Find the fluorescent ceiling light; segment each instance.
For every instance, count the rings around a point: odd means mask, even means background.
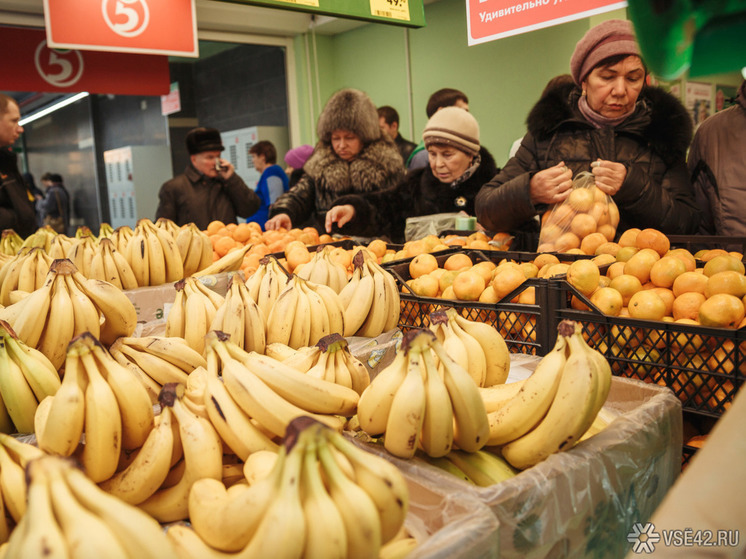
[[[82,92],[66,98],[26,117],[20,120],[19,125],[24,126],[49,114],[58,110],[90,95],[88,92]]]

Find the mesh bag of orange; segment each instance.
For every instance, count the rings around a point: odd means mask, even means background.
[[[595,178],[592,173],[583,171],[575,176],[571,193],[563,202],[552,205],[542,216],[538,252],[581,252],[587,254],[593,254],[602,243],[613,241],[619,221],[619,211],[611,196],[600,190],[595,184]]]

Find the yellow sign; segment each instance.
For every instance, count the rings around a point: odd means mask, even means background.
[[[371,15],[375,16],[407,21],[410,21],[409,4],[409,0],[370,0]]]
[[[301,5],[306,6],[319,7],[319,1],[317,0],[278,0],[281,2],[285,2],[290,4]]]

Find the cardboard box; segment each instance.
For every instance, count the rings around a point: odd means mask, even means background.
[[[555,454],[539,464],[502,483],[483,488],[466,483],[419,459],[403,460],[391,456],[380,446],[368,445],[369,450],[392,461],[409,477],[415,478],[426,487],[461,495],[472,494],[489,507],[498,520],[500,558],[589,557],[623,557],[630,547],[627,537],[636,522],[647,522],[679,474],[681,466],[682,422],[681,403],[669,389],[615,376],[605,408],[619,415],[606,429],[564,453]],[[539,360],[535,357],[520,356],[524,363],[529,359]],[[468,554],[458,553],[452,556],[468,558]]]

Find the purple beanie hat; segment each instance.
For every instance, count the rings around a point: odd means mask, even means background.
[[[626,20],[612,19],[601,23],[590,29],[577,44],[570,61],[570,72],[576,84],[580,85],[595,66],[603,60],[612,56],[627,54],[642,56],[636,42],[632,23]]]
[[[301,169],[314,150],[313,146],[305,144],[288,151],[285,156],[284,159],[287,164],[294,169]]]

